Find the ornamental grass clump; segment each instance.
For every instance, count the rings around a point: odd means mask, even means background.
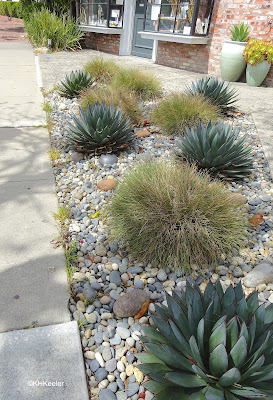
[[[114,89],[109,86],[103,86],[99,87],[95,87],[85,91],[82,93],[80,102],[82,107],[85,112],[88,104],[91,106],[96,103],[104,103],[109,106],[111,104],[115,107],[119,107],[125,114],[130,120],[134,124],[138,124],[141,119],[141,111],[138,102],[137,98],[125,88]]]
[[[158,79],[147,73],[139,69],[135,68],[121,68],[114,77],[111,84],[113,88],[126,88],[137,96],[143,100],[148,100],[156,97],[160,95],[161,89],[160,83]]]
[[[101,104],[97,103],[92,106],[88,105],[85,113],[81,107],[79,109],[79,118],[75,115],[72,116],[74,124],[68,123],[67,133],[68,131],[67,142],[70,148],[75,151],[92,154],[97,154],[109,152],[117,152],[126,148],[134,142],[135,138],[132,126],[130,122],[119,108],[114,108],[113,105],[108,106],[104,103]]]
[[[233,107],[235,102],[237,101],[238,93],[237,89],[232,89],[230,84],[225,82],[224,80],[221,81],[217,78],[208,77],[197,80],[196,82],[192,82],[191,86],[186,88],[185,93],[192,96],[201,95],[205,97],[206,99],[219,108],[219,110],[224,112]]]
[[[102,58],[103,57],[96,57],[95,59],[87,63],[84,67],[85,72],[89,73],[90,75],[94,77],[96,81],[101,83],[106,84],[110,82],[120,69],[120,68],[116,63],[111,60],[107,60]]]
[[[151,115],[151,119],[154,124],[159,126],[164,133],[168,135],[178,135],[186,133],[186,127],[194,128],[198,126],[198,122],[207,123],[211,120],[215,122],[216,120],[220,118],[220,113],[217,107],[204,99],[202,96],[193,96],[179,93],[175,93],[168,96],[157,105]]]
[[[215,286],[209,282],[203,295],[197,285],[192,286],[187,283],[186,290],[179,295],[173,292],[171,297],[166,292],[167,306],[161,306],[155,305],[155,311],[151,314],[155,327],[142,326],[142,329],[147,336],[141,338],[148,352],[136,355],[142,364],[137,367],[151,378],[142,385],[147,389],[156,394],[154,400],[234,400],[259,399],[273,399],[273,303],[265,308],[265,303],[259,304],[257,291],[253,292],[245,299],[241,284],[235,287],[229,286],[224,294],[220,281]]]
[[[223,123],[219,120],[215,125],[210,121],[207,126],[199,123],[197,129],[191,129],[187,128],[185,137],[181,136],[177,141],[177,148],[176,155],[183,160],[196,164],[198,168],[208,170],[212,175],[216,175],[221,178],[234,180],[237,179],[242,179],[251,173],[252,169],[252,148],[246,144],[246,135],[240,137],[240,129],[232,127],[229,123]]]
[[[136,258],[146,263],[153,262],[156,266],[189,269],[192,264],[196,264],[201,268],[206,268],[216,261],[222,253],[227,253],[239,247],[245,237],[245,222],[244,215],[239,208],[243,203],[242,198],[235,194],[230,192],[218,182],[211,181],[208,175],[201,172],[197,172],[195,168],[187,165],[183,167],[175,163],[157,162],[148,162],[138,166],[129,173],[115,191],[109,211],[110,219],[109,221],[113,238],[122,240],[127,245],[129,253]]]
[[[66,15],[58,16],[55,11],[52,12],[44,7],[40,10],[38,10],[31,13],[24,20],[24,25],[31,42],[37,47],[48,46],[48,40],[51,40],[51,44],[52,50],[58,51],[65,50],[81,49],[80,42],[84,35],[77,23],[71,18]]]

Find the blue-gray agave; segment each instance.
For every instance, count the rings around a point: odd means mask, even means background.
[[[157,312],[151,313],[155,327],[142,326],[146,336],[140,338],[149,352],[136,355],[142,364],[137,367],[152,379],[144,383],[144,387],[157,394],[153,399],[160,400],[220,400],[273,399],[273,304],[267,307],[263,304],[259,304],[257,291],[252,293],[245,299],[241,284],[235,287],[229,286],[225,294],[219,281],[214,285],[209,283],[203,295],[197,285],[192,286],[187,284],[186,291],[179,296],[174,292],[171,296],[167,294],[167,306],[155,306]]]

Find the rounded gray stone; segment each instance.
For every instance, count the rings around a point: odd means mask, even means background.
[[[106,378],[107,378],[108,372],[105,368],[99,368],[95,373],[95,375],[98,381],[100,382]]]
[[[167,279],[167,275],[165,271],[162,269],[160,269],[157,274],[157,277],[159,281],[165,281]]]
[[[118,157],[116,155],[112,154],[104,154],[99,157],[99,161],[102,166],[110,166],[117,163],[118,161]]]
[[[262,263],[253,268],[250,272],[248,272],[244,279],[244,284],[246,287],[250,287],[252,288],[257,286],[263,283],[268,284],[273,282],[273,265],[266,263]]]
[[[139,384],[135,383],[129,383],[128,388],[126,392],[127,396],[130,397],[136,394],[137,392],[138,394],[139,388]]]
[[[112,372],[115,371],[115,370],[117,366],[117,362],[115,358],[112,358],[112,359],[106,362],[105,364],[105,368],[108,372]]]
[[[99,393],[99,399],[102,400],[117,400],[117,398],[115,394],[112,390],[108,389],[102,389]]]
[[[110,283],[113,283],[117,285],[115,286],[120,286],[121,283],[120,272],[115,270],[113,271],[111,271],[110,276]]]

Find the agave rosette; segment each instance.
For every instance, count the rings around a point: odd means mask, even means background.
[[[66,76],[64,80],[61,81],[58,87],[59,94],[62,96],[70,98],[76,97],[85,89],[91,86],[94,82],[94,78],[91,78],[90,74],[86,72],[82,71],[78,70],[80,71],[73,71],[68,75]]]
[[[135,139],[132,126],[130,122],[119,108],[114,108],[113,105],[108,106],[104,103],[96,103],[92,106],[88,105],[85,113],[81,107],[79,108],[80,120],[74,115],[72,116],[74,124],[68,123],[68,132],[67,141],[70,148],[75,151],[87,153],[96,153],[121,150],[133,143]]]
[[[267,307],[263,304],[259,304],[257,291],[252,293],[245,299],[241,284],[235,287],[229,286],[225,294],[219,281],[214,285],[209,283],[203,295],[197,285],[192,286],[187,283],[186,290],[179,297],[174,291],[172,296],[166,294],[167,302],[167,307],[155,305],[155,313],[151,313],[155,327],[143,325],[142,329],[147,336],[140,337],[148,352],[136,355],[141,363],[138,368],[151,378],[142,385],[147,389],[156,394],[154,400],[218,400],[273,399],[273,304]]]
[[[202,95],[206,98],[213,104],[220,108],[222,111],[226,111],[230,108],[233,107],[235,102],[237,101],[238,93],[236,89],[232,89],[230,84],[223,80],[219,80],[218,78],[207,77],[203,78],[197,80],[196,82],[192,82],[191,86],[190,86],[185,89],[185,93],[189,95]]]
[[[207,169],[213,174],[217,175],[222,178],[235,179],[241,179],[251,173],[252,159],[252,152],[251,147],[246,145],[246,136],[239,137],[240,133],[238,128],[233,129],[229,123],[223,123],[219,120],[215,125],[211,120],[208,125],[198,124],[197,129],[186,128],[186,136],[178,138],[177,143],[178,148],[176,152],[177,156],[186,159],[190,162],[196,163],[199,168]]]

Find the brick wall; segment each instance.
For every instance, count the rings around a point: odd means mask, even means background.
[[[249,23],[251,30],[251,37],[260,38],[268,38],[273,39],[273,30],[269,31],[265,26],[273,16],[272,12],[273,8],[273,0],[215,0],[210,29],[210,40],[208,44],[204,45],[189,45],[177,43],[165,42],[159,42],[158,47],[157,63],[173,67],[220,76],[220,61],[222,45],[225,40],[229,38],[229,30],[234,24],[238,24],[242,22]],[[273,66],[270,71],[264,83],[273,87]]]
[[[120,36],[119,34],[107,34],[91,32],[87,32],[85,35],[85,47],[91,49],[108,53],[117,54],[119,54]]]

